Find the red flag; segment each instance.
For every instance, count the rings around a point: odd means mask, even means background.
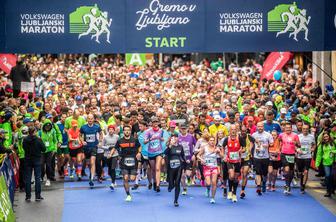
[[[0,69],[1,69],[8,74],[9,74],[13,66],[14,67],[16,65],[17,57],[16,55],[12,54],[0,54]]]
[[[281,70],[286,63],[292,58],[293,54],[290,52],[272,52],[267,58],[264,63],[261,78],[261,80],[264,79],[270,80],[268,79],[273,79],[273,75],[276,70]]]

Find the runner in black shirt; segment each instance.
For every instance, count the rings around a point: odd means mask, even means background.
[[[122,171],[123,176],[124,186],[127,196],[126,201],[130,202],[132,198],[129,191],[129,180],[134,181],[137,174],[137,168],[138,164],[137,163],[139,159],[140,161],[141,155],[141,149],[139,141],[131,136],[131,127],[127,125],[123,127],[123,129],[124,137],[118,140],[115,147],[118,151],[121,158],[120,165],[120,167]],[[112,150],[113,154],[114,150]]]

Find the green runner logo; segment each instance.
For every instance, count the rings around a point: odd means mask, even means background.
[[[93,6],[82,6],[78,8],[73,12],[69,15],[70,27],[70,33],[79,34],[78,39],[84,36],[91,34],[91,39],[95,38],[96,43],[100,43],[99,38],[103,33],[106,33],[106,41],[110,44],[110,32],[109,28],[110,28],[112,22],[112,18],[108,18],[108,11],[101,11],[96,4]]]
[[[305,40],[308,41],[308,34],[309,30],[307,26],[309,25],[311,17],[306,15],[307,13],[306,9],[299,9],[295,2],[292,4],[281,4],[277,6],[272,10],[268,12],[268,32],[277,32],[276,37],[282,34],[289,33],[289,38],[293,37],[294,40],[298,41],[297,36],[301,31],[305,31]]]

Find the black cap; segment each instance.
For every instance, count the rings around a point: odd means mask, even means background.
[[[172,133],[171,137],[178,137],[179,136],[177,132],[173,132],[175,133]]]

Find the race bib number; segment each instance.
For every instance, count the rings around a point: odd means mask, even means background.
[[[49,141],[46,141],[45,144],[46,147],[49,147],[50,145]]]
[[[135,166],[135,158],[131,157],[126,157],[124,160],[125,167],[126,166],[131,167]]]
[[[72,141],[72,146],[75,147],[79,147],[79,143],[76,139],[75,141]]]
[[[206,164],[209,165],[214,165],[216,163],[216,159],[212,158],[206,158],[205,161]]]
[[[86,142],[91,143],[95,142],[96,135],[94,134],[87,134],[86,137]]]
[[[239,152],[230,152],[229,156],[230,154],[230,159],[233,160],[239,160]]]
[[[287,156],[286,154],[286,159],[288,163],[294,163],[295,157],[293,156]]]
[[[265,153],[265,149],[261,147],[260,148],[258,152],[257,150],[257,156],[259,157],[263,157]]]
[[[180,167],[181,163],[179,159],[173,159],[175,160],[170,160],[170,168],[175,169],[179,167]]]
[[[182,142],[182,146],[184,151],[185,156],[190,156],[191,152],[190,154],[189,144],[185,142]]]
[[[307,147],[301,147],[302,154],[308,154],[309,150],[309,148]]]

